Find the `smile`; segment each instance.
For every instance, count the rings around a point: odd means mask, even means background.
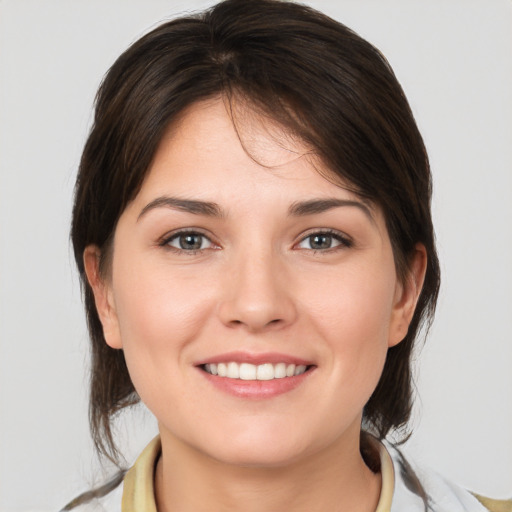
[[[309,368],[305,365],[288,364],[283,362],[275,364],[267,363],[257,365],[248,363],[225,362],[216,364],[212,363],[203,365],[202,368],[209,374],[230,379],[236,379],[249,381],[254,380],[264,381],[287,378],[301,375]]]

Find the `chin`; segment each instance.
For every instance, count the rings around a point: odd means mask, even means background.
[[[244,445],[239,445],[227,450],[220,450],[213,456],[216,460],[222,463],[240,467],[255,468],[274,468],[285,467],[295,462],[301,458],[302,451],[282,446],[276,440],[275,444],[266,442],[264,447],[260,444]]]
[[[203,450],[213,458],[222,463],[243,467],[262,468],[274,468],[286,466],[295,462],[314,450],[309,439],[297,432],[292,435],[288,423],[285,427],[265,428],[258,429],[228,430],[230,436],[222,435],[217,439],[212,439],[208,446],[202,446]]]

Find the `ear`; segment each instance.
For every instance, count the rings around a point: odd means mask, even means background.
[[[86,275],[93,292],[97,311],[103,327],[104,337],[107,343],[111,348],[118,349],[122,348],[118,319],[117,317],[111,284],[101,274],[99,267],[101,253],[99,248],[94,245],[88,245],[84,251],[83,258]]]
[[[405,281],[398,283],[395,293],[395,299],[390,327],[388,346],[390,347],[396,345],[404,339],[407,334],[410,323],[413,317],[418,299],[422,289],[426,271],[427,263],[427,255],[426,250],[423,244],[419,243],[415,247],[414,252],[410,260],[408,271]]]

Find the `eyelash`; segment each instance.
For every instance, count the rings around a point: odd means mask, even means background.
[[[165,236],[158,244],[160,246],[172,251],[183,254],[194,255],[206,250],[218,248],[211,239],[204,234],[196,230],[181,230]],[[293,246],[299,249],[312,251],[316,254],[321,253],[328,253],[353,247],[353,242],[350,238],[336,230],[328,229],[311,232],[301,238],[298,243]],[[172,241],[179,241],[180,237],[189,236],[201,237],[201,247],[194,249],[189,249],[181,247],[174,247],[170,245]],[[328,238],[330,242],[335,241],[337,245],[325,248],[312,248],[314,247],[305,248],[297,247],[309,239],[311,244],[312,237],[324,237]],[[211,247],[202,247],[204,241],[208,241]]]
[[[338,231],[331,229],[327,229],[325,230],[319,230],[311,232],[305,236],[303,236],[297,245],[301,244],[307,240],[315,237],[327,237],[334,241],[338,242],[338,244],[332,247],[322,248],[324,249],[309,247],[311,248],[305,248],[305,250],[312,250],[315,254],[322,253],[328,253],[336,251],[353,247],[354,244],[352,240],[347,236]]]
[[[184,252],[188,255],[194,255],[206,250],[212,249],[216,248],[216,247],[213,241],[203,233],[196,230],[181,230],[165,236],[158,244],[160,246],[171,251],[183,254]],[[205,247],[207,248],[200,247],[196,249],[186,249],[182,247],[173,247],[170,243],[175,240],[178,240],[182,237],[186,236],[190,236],[201,237],[202,240],[201,245],[202,246],[204,241],[208,241],[211,245],[211,247]]]

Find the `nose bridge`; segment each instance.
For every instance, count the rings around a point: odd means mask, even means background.
[[[225,281],[224,295],[220,305],[220,315],[223,322],[232,326],[242,325],[252,332],[285,325],[291,322],[295,317],[295,309],[292,297],[287,289],[285,264],[280,256],[267,240],[266,244],[255,242],[240,249],[233,255]]]

